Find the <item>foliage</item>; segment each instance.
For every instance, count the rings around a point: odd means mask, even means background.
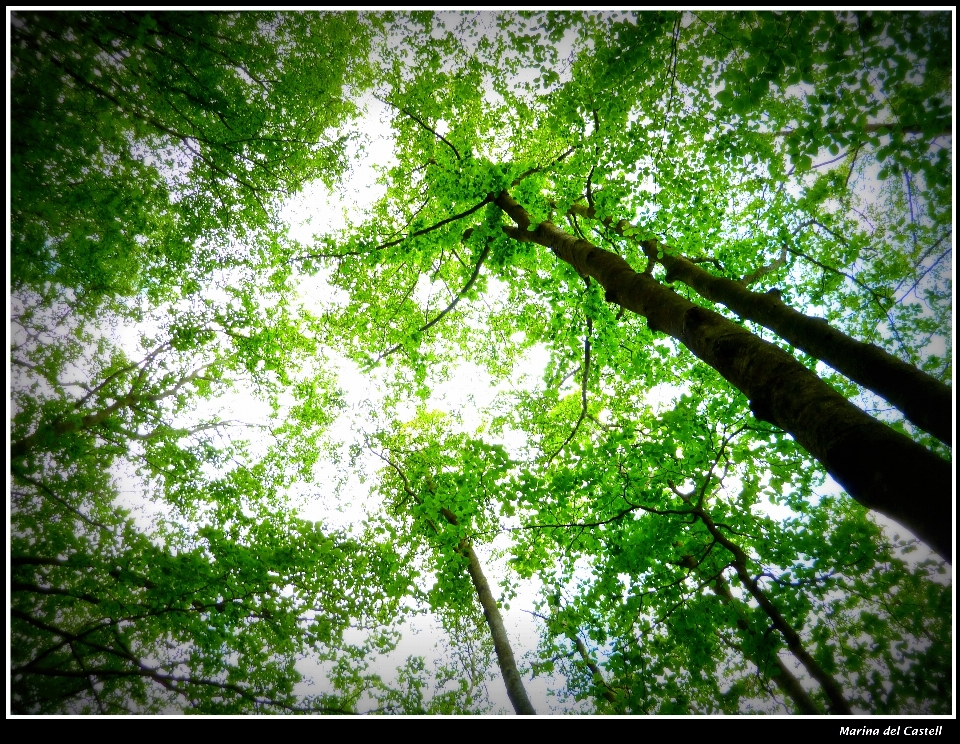
[[[296,190],[308,180],[322,177],[328,184],[344,166],[344,139],[331,133],[354,110],[340,90],[358,72],[366,32],[352,15],[168,13],[16,13],[11,22],[12,186],[17,196],[11,212],[13,286],[44,287],[55,297],[62,287],[98,297],[146,292],[156,301],[178,287],[189,290],[215,267],[248,261],[253,257],[231,255],[228,232],[272,229],[271,200],[275,194]],[[356,56],[332,53],[333,49],[354,48]],[[309,39],[325,39],[325,50]]]
[[[391,552],[294,517],[286,494],[292,483],[309,480],[320,449],[318,437],[341,405],[334,383],[322,369],[310,320],[290,305],[289,242],[275,223],[275,196],[317,177],[331,183],[343,166],[343,140],[332,131],[352,109],[341,90],[361,70],[348,55],[331,55],[309,39],[350,37],[359,56],[367,29],[350,15],[18,13],[12,17],[12,332],[11,708],[16,713],[153,712],[351,711],[360,693],[346,687],[307,697],[294,692],[298,662],[308,650],[322,659],[363,658],[366,648],[344,639],[358,622],[377,629],[369,643],[390,643],[386,625],[397,604],[368,575]],[[241,420],[222,418],[225,397],[237,386],[260,400],[264,415],[248,409]],[[253,431],[265,447],[243,438]],[[323,100],[326,116],[313,113]]]
[[[511,674],[491,614],[523,601],[538,623],[541,644],[518,659],[520,677],[545,677],[561,699],[599,713],[809,713],[943,714],[952,710],[950,567],[916,540],[831,487],[822,465],[680,335],[665,333],[543,236],[547,226],[587,256],[619,255],[638,275],[776,345],[876,419],[945,460],[951,445],[916,427],[868,390],[669,274],[667,253],[825,322],[853,339],[876,345],[945,386],[952,381],[950,20],[948,13],[815,12],[473,13],[14,13],[11,18],[11,705],[13,713],[280,712],[478,713],[496,710],[492,690]],[[280,222],[281,199],[315,181],[336,190],[364,133],[353,131],[364,102],[381,115],[394,156],[380,165],[380,196],[365,210],[348,205],[349,225],[301,246]],[[376,475],[350,530],[298,518],[296,492],[334,501],[332,484],[311,485],[325,460],[347,474]],[[433,393],[471,363],[501,390],[478,430],[466,430],[454,412],[438,413]],[[441,663],[414,654],[389,673],[403,620],[431,616],[447,636]],[[332,365],[343,358],[383,385],[383,401],[348,413]],[[516,385],[536,352],[549,359],[536,386]],[[327,290],[307,308],[295,298],[308,278]],[[304,658],[314,662],[320,693],[303,695]],[[346,420],[356,423],[350,458],[337,454]],[[498,574],[483,597],[477,552]],[[242,396],[241,412],[224,415],[232,394]]]

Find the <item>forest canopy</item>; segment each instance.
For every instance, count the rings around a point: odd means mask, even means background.
[[[945,12],[545,12],[413,13],[9,11],[9,712],[16,714],[298,713],[355,714],[951,714],[953,673],[952,14]]]

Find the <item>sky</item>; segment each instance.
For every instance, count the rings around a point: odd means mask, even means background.
[[[377,166],[387,167],[392,159],[392,143],[380,123],[388,116],[386,105],[367,97],[367,112],[359,130],[372,133],[362,158],[354,157],[352,174],[344,195],[333,195],[318,182],[287,202],[282,212],[294,238],[309,246],[316,235],[345,228],[344,210],[358,214],[382,195],[384,189],[376,184]],[[471,363],[461,364],[447,381],[434,386],[426,408],[457,414],[460,431],[474,433],[490,421],[487,411],[505,386],[495,387],[484,370]],[[382,373],[362,374],[354,363],[334,353],[338,371],[338,381],[345,395],[346,409],[331,427],[330,438],[345,445],[362,442],[360,431],[374,429],[368,412],[379,410],[385,394]],[[412,654],[422,656],[430,662],[446,633],[431,617],[419,617],[408,623],[398,648],[379,662],[377,671],[389,680],[392,670]],[[355,472],[338,502],[356,505],[343,511],[332,511],[330,502],[320,498],[305,503],[299,514],[304,518],[344,527],[363,517],[360,505],[370,505],[370,494]],[[536,648],[540,632],[534,617],[524,610],[532,609],[538,586],[527,581],[508,610],[501,609],[518,660],[525,650]],[[319,312],[325,303],[336,299],[322,272],[303,281],[300,292],[306,308]],[[531,350],[523,367],[524,378],[516,386],[531,390],[541,379],[550,354],[543,348]],[[490,548],[503,549],[508,545],[506,537],[477,550],[491,584],[506,572],[505,558],[496,558]],[[547,713],[549,676],[524,680],[536,708]],[[488,686],[490,701],[502,712],[512,711],[500,674]],[[522,433],[508,433],[497,441],[514,453],[527,444]],[[342,475],[331,462],[319,465],[318,482],[333,481]],[[364,468],[370,473],[380,469],[384,463],[367,454]],[[413,417],[420,401],[410,401],[406,417]],[[306,662],[304,671],[308,677],[311,666]],[[405,417],[402,406],[398,418]],[[312,667],[320,675],[325,670]],[[304,687],[305,693],[317,688]]]

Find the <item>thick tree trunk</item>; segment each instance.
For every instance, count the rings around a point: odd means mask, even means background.
[[[929,432],[948,445],[952,444],[953,403],[951,388],[933,377],[898,359],[875,345],[861,342],[840,332],[821,319],[807,316],[787,306],[775,294],[753,293],[733,280],[715,277],[684,258],[665,254],[659,260],[666,268],[668,281],[678,280],[691,287],[704,298],[724,304],[740,316],[764,326],[792,345],[823,361],[845,376],[882,397],[901,411],[912,423]]]
[[[667,270],[667,282],[681,281],[706,299],[723,304],[742,317],[764,326],[792,345],[823,361],[848,378],[879,395],[897,408],[913,423],[947,444],[952,444],[953,405],[951,388],[935,378],[898,359],[875,345],[861,342],[835,329],[821,319],[805,315],[787,306],[773,293],[756,293],[734,280],[714,276],[683,257],[669,254],[664,250],[658,260]],[[570,212],[595,219],[595,210],[576,204]],[[625,221],[611,226],[621,235]],[[649,255],[651,246],[645,245]]]
[[[639,274],[617,255],[564,232],[546,220],[533,228],[528,213],[504,190],[495,201],[517,224],[517,228],[504,226],[505,233],[518,240],[535,242],[548,248],[583,275],[592,277],[606,289],[606,299],[646,318],[650,329],[673,336],[746,395],[757,418],[774,424],[791,434],[859,504],[890,517],[915,533],[949,562],[952,558],[952,470],[950,463],[860,410],[787,353],[714,312],[691,303],[646,274]]]

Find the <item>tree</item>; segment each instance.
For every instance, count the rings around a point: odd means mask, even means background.
[[[384,169],[385,194],[370,216],[337,236],[321,236],[301,267],[332,266],[331,282],[351,299],[329,310],[330,333],[342,344],[348,328],[354,359],[396,365],[399,384],[425,399],[444,368],[465,356],[507,379],[525,349],[542,344],[552,353],[545,389],[539,397],[518,396],[500,423],[526,431],[536,444],[527,466],[533,474],[566,459],[577,474],[552,491],[582,487],[590,464],[604,459],[595,442],[610,428],[635,432],[650,390],[682,380],[695,390],[704,418],[714,398],[726,404],[713,426],[748,421],[735,478],[752,482],[743,510],[759,491],[807,516],[797,518],[826,529],[828,501],[803,506],[816,484],[782,471],[781,452],[798,473],[811,456],[859,503],[908,527],[948,561],[952,554],[952,477],[948,449],[896,415],[877,414],[857,383],[870,387],[948,444],[951,425],[932,420],[950,397],[949,190],[947,64],[940,51],[949,35],[947,16],[912,14],[643,14],[417,17],[406,20],[408,38],[431,38],[430,46],[409,48],[378,91],[396,134],[396,163]],[[739,662],[713,649],[714,669],[700,686],[705,650],[682,663],[690,674],[676,676],[673,708],[636,700],[634,710],[712,709],[724,697],[720,682],[735,664],[755,666],[765,683],[782,674],[785,649],[805,664],[806,682],[781,688],[796,710],[882,710],[888,704],[880,692],[867,699],[850,692],[868,679],[834,678],[839,664],[811,633],[802,587],[790,585],[794,610],[786,616],[745,566],[748,554],[764,575],[804,570],[777,557],[775,570],[710,525],[716,518],[687,510],[681,514],[706,529],[699,550],[724,555],[703,580],[718,615],[725,617]],[[530,527],[583,531],[620,520],[628,509],[662,510],[674,495],[662,480],[659,491],[595,515],[582,494],[575,517],[542,519],[544,497],[528,499]],[[796,307],[830,344],[809,344],[769,313],[774,305]],[[859,510],[841,510],[885,560],[900,561],[898,537],[889,548]],[[595,563],[617,547],[576,532],[565,549]],[[746,604],[767,620],[733,620],[723,585],[735,576]],[[648,533],[634,548],[697,575],[686,554],[670,555]],[[620,611],[599,597],[628,592],[610,579],[589,599],[592,619]],[[766,316],[731,298],[733,280],[759,287]],[[904,709],[942,709],[944,694],[924,687],[928,699],[897,698]],[[751,622],[773,625],[781,639],[759,650]],[[731,706],[767,694],[738,685]],[[644,664],[652,651],[634,648],[620,657]],[[817,356],[850,376],[849,382],[820,367]],[[646,682],[662,690],[665,662]],[[855,583],[850,567],[824,570]],[[573,376],[580,390],[566,395],[560,387]],[[860,371],[894,369],[887,381]],[[678,646],[690,639],[665,621]],[[611,498],[607,483],[587,493]],[[637,570],[638,583],[655,582],[647,571]],[[821,691],[805,701],[812,677]],[[529,574],[549,570],[546,555]],[[879,196],[865,189],[879,175]],[[640,696],[636,676],[624,688]],[[784,335],[770,338],[754,321]],[[831,562],[819,549],[812,565]],[[908,641],[925,655],[928,641]],[[623,447],[642,446],[625,433]],[[717,299],[742,316],[731,319]],[[917,575],[937,581],[924,564]],[[850,364],[832,353],[842,345]],[[890,658],[876,664],[894,674]]]
[[[309,479],[321,433],[340,403],[328,376],[292,373],[316,360],[309,320],[291,309],[283,231],[275,226],[276,195],[316,177],[331,181],[342,166],[343,142],[330,134],[350,110],[340,87],[364,69],[348,55],[330,56],[308,38],[349,36],[362,56],[366,27],[350,15],[18,13],[12,17],[12,414],[10,437],[11,502],[11,710],[16,713],[153,712],[351,711],[361,693],[352,688],[306,697],[294,691],[297,661],[307,648],[330,660],[360,659],[367,650],[343,639],[351,625],[363,621],[378,629],[369,642],[390,645],[386,619],[397,603],[366,571],[381,563],[383,550],[295,517],[285,496],[291,481]],[[228,419],[200,412],[239,383],[257,391],[268,413],[265,421]],[[142,358],[131,359],[119,330],[136,323]],[[242,439],[252,429],[267,433],[266,451],[257,451]],[[131,515],[131,504],[155,503],[149,514]],[[325,103],[325,117],[313,115],[319,100]]]
[[[398,432],[396,446],[406,451],[407,464],[398,464],[393,453],[374,450],[375,454],[387,464],[399,481],[393,511],[400,512],[407,508],[421,525],[410,525],[427,529],[430,538],[439,541],[437,574],[442,577],[450,572],[449,563],[454,563],[460,569],[461,577],[451,577],[454,586],[462,581],[465,568],[489,630],[508,697],[518,715],[536,715],[524,686],[496,599],[493,595],[473,545],[472,534],[492,530],[489,508],[493,493],[501,484],[507,459],[501,449],[455,437],[440,441],[444,434],[442,421],[434,423],[429,416],[422,421],[414,421],[404,432]],[[472,614],[461,605],[473,605],[471,600],[460,597],[460,606],[453,605],[451,600],[459,594],[454,588],[441,585],[434,595],[445,605],[444,609],[455,614]],[[421,424],[425,431],[418,436],[416,424]]]
[[[198,281],[214,270],[256,259],[230,252],[229,233],[273,230],[272,199],[318,177],[330,183],[343,168],[345,140],[330,133],[354,111],[342,96],[342,86],[362,80],[367,29],[350,14],[315,16],[287,14],[106,13],[18,12],[11,17],[12,186],[17,196],[11,211],[11,273],[14,288],[46,286],[56,295],[65,287],[81,293],[76,302],[148,292],[152,300],[167,299],[173,287],[195,292]],[[331,53],[339,39],[350,39],[355,55]],[[301,41],[321,36],[333,45],[326,50]],[[314,115],[319,104],[325,115]]]
[[[949,559],[953,534],[943,516],[950,505],[952,473],[945,459],[863,414],[773,344],[664,287],[653,273],[658,259],[669,264],[668,278],[677,274],[677,261],[668,259],[656,239],[642,240],[638,255],[650,254],[643,272],[633,269],[629,260],[639,249],[627,243],[607,251],[542,219],[547,211],[567,211],[580,199],[588,202],[587,214],[604,218],[612,208],[643,209],[653,215],[640,229],[648,235],[706,219],[696,199],[693,212],[668,202],[672,193],[732,190],[731,168],[709,168],[708,183],[696,183],[694,175],[677,167],[681,151],[708,165],[728,165],[709,144],[726,138],[689,119],[718,113],[699,75],[680,76],[675,48],[673,69],[663,72],[653,43],[666,20],[645,17],[642,23],[614,22],[606,32],[614,40],[578,58],[569,83],[551,91],[540,117],[552,122],[538,138],[530,127],[519,135],[522,151],[507,161],[495,162],[480,154],[485,147],[509,148],[511,142],[491,124],[504,110],[473,121],[459,115],[456,128],[441,136],[427,120],[453,121],[469,92],[453,89],[446,98],[438,96],[444,75],[429,75],[431,101],[424,102],[426,75],[391,102],[403,125],[420,128],[419,150],[407,156],[409,164],[395,169],[380,219],[391,213],[415,214],[413,221],[397,230],[410,236],[370,246],[370,233],[358,230],[349,250],[340,250],[334,256],[369,255],[380,267],[399,254],[410,265],[412,249],[435,278],[448,272],[472,273],[463,286],[471,292],[480,266],[490,255],[495,264],[509,265],[519,250],[503,237],[544,245],[586,280],[597,279],[604,291],[604,299],[647,318],[649,331],[669,333],[711,366],[748,397],[755,415],[789,432],[860,502],[909,526]],[[592,99],[586,82],[610,70],[609,54],[669,76],[667,88],[694,100],[691,112],[663,113],[662,134],[651,138],[651,124],[626,123],[623,136],[612,136],[622,117],[661,117],[659,94],[646,99],[638,89],[651,81],[633,69],[628,87],[617,87],[630,106]],[[805,194],[794,203],[770,207],[753,195],[781,181],[785,155],[772,151],[759,165],[743,198],[754,197],[757,216],[768,223],[766,240],[786,242],[791,223],[809,217],[825,224],[837,216],[811,202]],[[831,80],[849,66],[846,56],[833,64],[810,51],[810,58],[794,63],[814,81]],[[765,90],[750,105],[777,121],[796,103],[793,99],[780,100]],[[640,198],[617,173],[607,174],[615,163],[632,168],[656,196]],[[921,407],[948,399],[948,387],[918,370],[910,379],[935,391]],[[763,34],[790,35],[792,19],[761,15],[756,22]],[[414,345],[436,321],[392,325]],[[705,209],[710,222],[696,233],[736,229],[723,224],[719,206]],[[929,508],[915,508],[901,495],[916,487],[934,500]],[[913,141],[897,164],[910,156],[912,170],[928,173]],[[466,241],[475,257],[474,267],[458,261],[454,242]],[[406,183],[400,178],[416,164],[425,167],[429,180]],[[488,70],[476,63],[457,85],[475,85]],[[585,127],[583,116],[592,117],[593,128],[587,137],[570,136],[573,126]],[[777,82],[785,90],[798,72],[787,64]],[[521,309],[517,325],[530,343],[542,337],[527,330]],[[488,214],[482,225],[470,225],[466,220],[482,209]],[[720,34],[703,20],[699,31],[712,39]],[[722,62],[740,47],[715,50]],[[933,427],[941,438],[950,440],[942,421]],[[744,116],[747,104],[738,99],[732,111]],[[510,193],[513,188],[530,200],[526,207]],[[500,213],[508,215],[515,225],[496,224]],[[605,361],[593,349],[593,371]],[[857,350],[861,367],[869,358],[863,348]],[[648,153],[639,156],[638,144],[647,139]],[[675,41],[684,30],[678,18],[674,30]],[[396,316],[397,303],[380,303]],[[437,67],[440,52],[433,51],[430,63]],[[530,157],[534,142],[544,155]],[[524,254],[528,269],[539,260]],[[429,113],[410,113],[425,104]],[[658,147],[661,159],[648,154]],[[545,199],[545,189],[558,190]],[[451,108],[439,109],[445,99]]]
[[[542,482],[525,487],[524,499],[540,513],[513,550],[519,572],[544,571],[552,575],[544,602],[566,626],[579,629],[592,642],[609,649],[603,691],[614,690],[617,708],[637,713],[700,711],[735,713],[777,692],[781,710],[802,713],[943,709],[943,684],[950,674],[945,657],[929,666],[932,639],[950,632],[899,621],[903,605],[887,603],[891,595],[909,603],[910,585],[935,571],[936,561],[908,568],[875,525],[853,517],[849,504],[826,498],[815,508],[798,505],[799,519],[779,521],[757,512],[764,492],[772,491],[762,474],[745,469],[754,432],[748,420],[719,424],[717,401],[704,410],[693,396],[685,397],[661,416],[631,417],[631,428],[612,427],[580,451],[577,466],[555,464]],[[851,631],[862,616],[890,624],[906,634],[894,642],[917,660],[903,665],[917,677],[891,696],[876,681],[900,663],[872,629],[860,640]],[[784,474],[799,499],[812,490],[809,474],[795,471],[797,452],[782,451],[770,459],[772,472]],[[941,587],[928,620],[950,622],[943,610],[950,594]],[[585,555],[593,556],[591,577],[572,582],[576,562]],[[548,658],[558,656],[557,640],[546,636],[543,654]],[[582,680],[575,689],[596,695],[592,680]],[[895,588],[874,571],[901,585]],[[568,496],[576,482],[577,497]]]
[[[11,18],[11,248],[12,364],[11,478],[12,698],[13,712],[477,712],[490,709],[484,686],[494,659],[517,713],[546,709],[529,691],[530,671],[597,712],[943,713],[951,709],[950,593],[951,523],[951,200],[950,17],[945,13],[205,14],[16,13]],[[365,89],[383,109],[395,156],[381,166],[382,197],[342,230],[299,245],[280,222],[281,200],[315,179],[337,189]],[[295,501],[330,457],[344,473],[380,472],[352,531],[304,521]],[[478,431],[432,411],[434,385],[474,361],[502,391]],[[346,457],[329,428],[345,408],[330,361],[343,355],[387,387]],[[370,661],[394,650],[403,618],[429,611],[448,635],[449,658],[436,669],[414,655],[392,677]],[[540,649],[519,654],[502,617],[522,584],[539,586]],[[541,349],[551,358],[538,386],[514,387],[528,354]],[[297,283],[313,275],[332,290],[309,310],[297,300]],[[324,686],[315,696],[298,689],[304,654],[318,663]],[[262,403],[264,412],[222,413],[230,390]],[[513,431],[525,444],[507,449],[498,440]],[[149,515],[127,513],[131,502],[151,504]],[[847,494],[824,489],[830,474]],[[898,529],[907,526],[938,556]]]

